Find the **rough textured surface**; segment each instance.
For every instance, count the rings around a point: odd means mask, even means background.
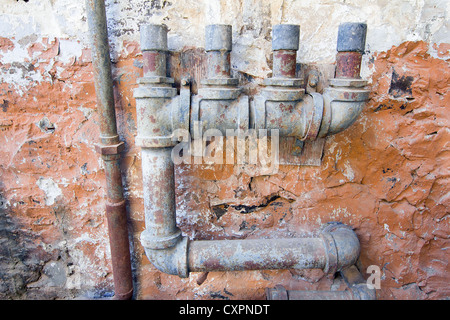
[[[362,244],[360,269],[376,264],[382,271],[381,289],[377,293],[379,299],[441,299],[450,297],[448,256],[449,240],[449,106],[450,48],[448,34],[449,7],[445,1],[345,1],[272,1],[268,3],[251,0],[219,1],[107,1],[119,132],[126,146],[122,161],[124,183],[129,211],[136,299],[263,299],[265,288],[280,284],[289,290],[337,288],[339,284],[317,270],[293,271],[214,272],[193,274],[188,280],[162,274],[149,263],[139,242],[139,236],[144,228],[144,219],[140,151],[134,144],[136,116],[132,91],[142,73],[138,26],[142,21],[168,24],[169,30],[170,66],[177,82],[188,72],[196,80],[205,75],[204,28],[205,23],[229,23],[233,25],[232,71],[250,95],[256,93],[263,78],[270,75],[271,59],[270,25],[280,23],[301,24],[298,65],[334,63],[338,23],[345,21],[360,21],[368,24],[367,52],[363,61],[362,76],[372,84],[371,100],[353,127],[326,140],[321,167],[282,166],[276,175],[266,175],[256,167],[230,166],[177,166],[176,172],[177,216],[182,231],[192,239],[252,238],[312,235],[322,223],[338,220],[354,227]],[[84,8],[67,0],[28,2],[8,0],[0,4],[0,69],[0,123],[2,152],[0,158],[0,298],[39,298],[108,297],[113,291],[104,202],[105,196],[103,167],[94,147],[99,135]]]

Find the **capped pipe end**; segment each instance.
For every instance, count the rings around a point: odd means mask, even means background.
[[[272,27],[272,51],[281,50],[293,50],[297,51],[299,48],[300,25],[284,24],[279,24]]]
[[[168,29],[166,25],[160,24],[162,25],[154,24],[144,24],[140,26],[140,42],[142,51],[168,51],[167,38]]]
[[[354,23],[348,22],[340,24],[338,32],[337,47],[337,52],[345,52],[350,51],[363,53],[365,49],[366,36],[367,30],[367,23]]]
[[[232,25],[213,24],[215,25],[210,25],[206,26],[205,31],[205,51],[232,51]]]

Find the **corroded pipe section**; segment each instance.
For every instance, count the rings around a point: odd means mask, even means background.
[[[136,99],[137,119],[137,130],[136,145],[141,146],[143,186],[146,229],[142,232],[141,239],[142,245],[150,250],[161,250],[174,247],[180,239],[181,233],[176,224],[174,166],[171,156],[172,147],[177,143],[173,136],[175,129],[185,125],[188,115],[185,109],[189,110],[189,105],[184,104],[182,99],[177,94],[177,89],[172,87],[173,79],[166,76],[167,28],[163,25],[142,25],[141,30],[141,45],[144,51],[155,55],[144,63],[144,76],[138,80],[140,86],[133,91]]]
[[[360,79],[361,59],[365,44],[367,25],[362,23],[344,23],[339,26],[336,62],[336,71],[335,78],[330,80],[330,87],[324,89],[323,95],[324,103],[323,117],[318,137],[324,137],[341,132],[353,124],[361,112],[365,104],[369,98],[369,90],[364,89],[368,82]]]
[[[216,271],[261,270],[266,269],[301,269],[324,268],[326,264],[326,255],[325,248],[321,240],[317,238],[300,238],[298,239],[275,239],[225,240],[195,241],[189,244],[189,270],[193,272]]]
[[[338,53],[336,57],[336,78],[341,78],[360,79],[361,58],[365,48],[367,25],[363,23],[344,23],[339,26],[337,45],[337,49]]]
[[[205,31],[205,51],[207,52],[208,62],[207,74],[209,79],[220,78],[231,78],[230,55],[232,48],[232,25],[222,25],[216,24],[206,26]]]
[[[117,130],[112,80],[105,8],[104,0],[86,0],[87,17],[91,38],[92,57],[100,127],[100,144],[96,145],[97,152],[101,154],[104,164],[106,179],[106,190],[107,194],[106,207],[113,273],[115,293],[114,299],[130,299],[133,293],[133,289],[128,231],[126,204],[123,195],[123,190],[120,166],[120,153],[124,148],[124,143],[119,140]]]
[[[141,37],[140,41],[141,45],[141,50],[143,54],[143,71],[144,77],[166,77],[166,52],[168,51],[167,40],[167,27],[164,25],[145,24],[141,25],[140,32]]]
[[[141,234],[141,241],[144,246],[153,249],[163,249],[174,246],[181,236],[181,232],[176,225],[174,166],[171,156],[172,148],[142,148],[141,152],[142,160],[143,189],[144,193],[145,221],[146,230]]]
[[[368,287],[364,279],[358,269],[353,265],[341,271],[340,274],[348,286],[345,290],[335,291],[314,291],[310,290],[306,291],[294,290],[286,290],[283,286],[278,285],[273,288],[266,288],[266,299],[269,300],[376,300],[376,295],[375,290]]]
[[[242,90],[237,87],[238,83],[238,79],[231,77],[230,58],[230,54],[232,47],[232,25],[225,25],[215,24],[206,26],[205,31],[205,49],[208,56],[207,75],[208,79],[202,79],[200,88],[197,96],[193,97],[190,116],[190,128],[191,134],[194,139],[202,139],[201,134],[209,130],[213,131],[224,136],[227,130],[247,130],[249,126],[249,101],[248,96],[242,94]],[[196,130],[196,125],[200,125],[200,130]]]
[[[314,140],[317,136],[322,119],[323,109],[323,98],[319,95],[305,94],[304,83],[302,78],[295,78],[296,74],[296,52],[299,47],[299,41],[300,27],[297,25],[282,24],[273,26],[272,34],[273,66],[272,78],[263,79],[265,87],[252,103],[250,113],[252,117],[250,121],[252,128],[259,129],[277,129],[280,137],[295,137],[301,140]]]
[[[273,26],[272,32],[273,36],[272,42],[273,58],[273,78],[295,78],[296,72],[296,52],[299,47],[299,42],[300,26],[296,25],[282,24]]]
[[[325,226],[321,232],[320,237],[314,238],[259,239],[229,240],[205,240],[188,242],[187,238],[183,237],[174,245],[165,249],[153,249],[143,241],[147,255],[156,268],[166,273],[188,277],[190,272],[225,271],[252,270],[279,269],[307,269],[318,268],[329,274],[333,274],[354,264],[359,255],[360,245],[357,237],[351,228],[340,223],[332,223]]]
[[[272,288],[266,288],[266,299],[269,300],[354,300],[352,294],[350,290],[336,291],[320,291],[310,290],[306,291],[294,290],[286,290],[283,286],[279,285]]]

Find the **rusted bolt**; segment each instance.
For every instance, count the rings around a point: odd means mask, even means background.
[[[190,84],[190,83],[189,79],[185,78],[184,77],[181,81],[181,85],[184,86],[186,86]]]
[[[308,85],[313,88],[315,88],[318,84],[319,80],[319,76],[318,76],[317,72],[310,72],[308,76]]]

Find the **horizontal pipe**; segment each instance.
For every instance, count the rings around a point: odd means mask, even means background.
[[[188,241],[186,237],[179,238],[177,242],[171,246],[157,248],[148,245],[146,231],[141,234],[141,241],[146,251],[147,257],[158,270],[170,274],[188,276],[190,272],[229,271],[257,270],[292,269],[321,269],[326,273],[332,274],[354,264],[359,256],[359,241],[352,229],[340,223],[330,223],[322,230],[320,237],[314,238],[257,239],[231,240],[210,240]]]
[[[318,291],[310,290],[306,291],[298,290],[286,290],[282,285],[277,285],[273,288],[266,288],[266,299],[269,300],[375,300],[376,296],[375,289],[369,287],[359,271],[354,264],[351,266],[340,271],[341,276],[348,286],[345,290],[333,291]]]
[[[270,239],[230,240],[216,240],[194,241],[189,244],[188,255],[189,270],[193,272],[222,271],[254,270],[273,269],[301,269],[324,268],[326,264],[326,251],[321,239],[317,238],[298,238],[294,239]]]
[[[279,293],[280,289],[276,288],[267,288],[266,291],[266,299],[269,300],[353,300],[353,295],[349,290],[337,291],[320,291],[310,290],[306,291],[294,290],[285,290],[285,293]]]

